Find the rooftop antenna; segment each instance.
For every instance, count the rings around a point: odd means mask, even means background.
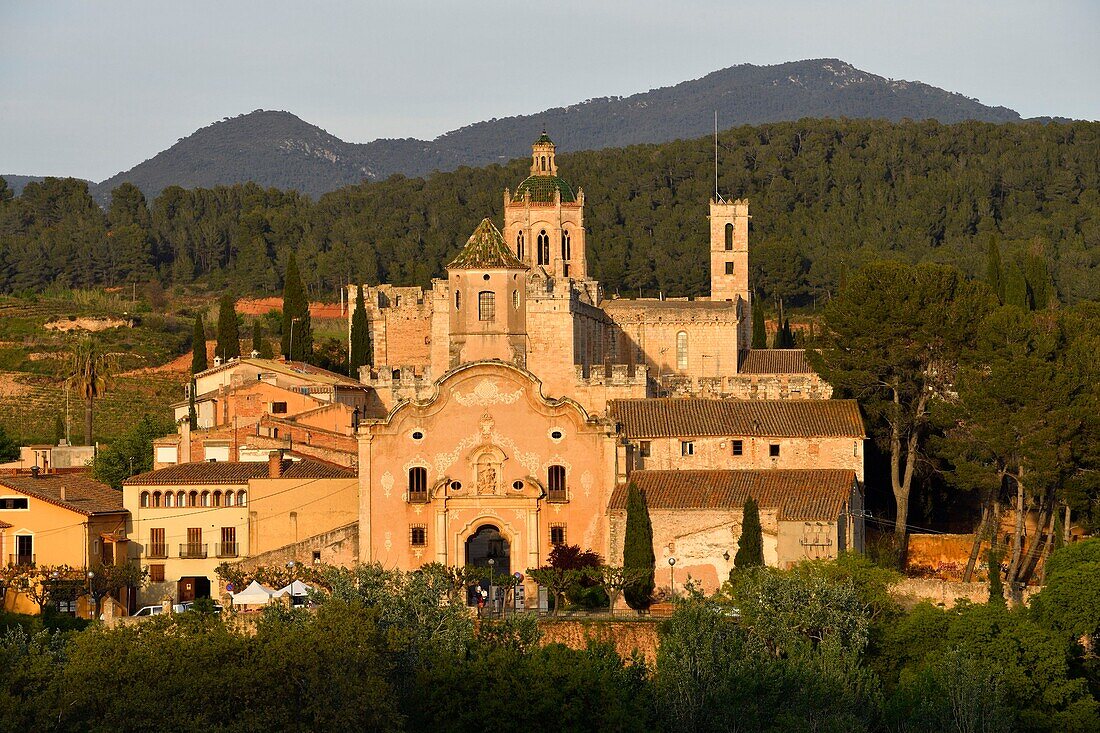
[[[724,203],[724,201],[719,194],[718,183],[719,168],[718,167],[718,117],[716,109],[714,112],[714,162],[715,184],[715,200],[720,203]]]

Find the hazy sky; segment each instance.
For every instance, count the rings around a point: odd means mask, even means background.
[[[868,72],[898,79],[919,80],[1030,115],[1100,119],[1100,0],[895,2],[887,0],[723,0],[556,0],[546,3],[395,0],[391,2],[246,2],[238,0],[157,2],[0,0],[0,173],[80,176],[98,181],[129,168],[215,120],[257,109],[285,109],[347,141],[364,142],[380,137],[431,137],[468,123],[539,110],[599,96],[625,95],[690,79],[739,63],[769,64],[809,58],[838,57]]]

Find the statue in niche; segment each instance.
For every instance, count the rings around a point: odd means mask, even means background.
[[[480,462],[477,467],[477,494],[481,495],[492,494],[496,494],[497,480],[497,470],[495,466],[486,462]]]

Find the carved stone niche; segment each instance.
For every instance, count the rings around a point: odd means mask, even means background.
[[[500,495],[502,491],[503,464],[508,459],[498,447],[491,445],[483,445],[471,452],[469,461],[475,494],[480,496],[489,495]]]

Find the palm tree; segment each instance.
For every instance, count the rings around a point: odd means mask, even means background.
[[[74,344],[69,355],[69,369],[68,384],[78,394],[84,398],[85,410],[84,444],[92,445],[93,410],[95,399],[99,397],[106,391],[108,383],[114,372],[115,361],[111,355],[100,350],[96,342],[90,338],[84,338]]]

